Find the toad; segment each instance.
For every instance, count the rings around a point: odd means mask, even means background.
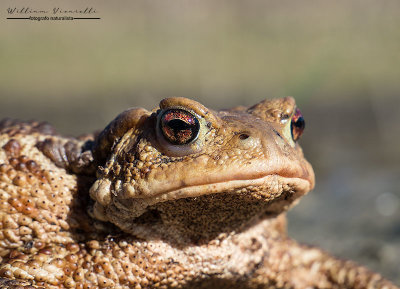
[[[298,142],[305,125],[304,119],[293,98],[287,98],[266,100],[250,107],[239,107],[229,110],[214,111],[193,100],[182,98],[166,98],[152,112],[141,108],[132,108],[120,114],[102,132],[77,138],[70,138],[57,134],[53,127],[45,123],[2,120],[0,126],[0,288],[279,288],[398,288],[381,276],[351,262],[337,259],[317,248],[301,245],[286,235],[285,212],[314,186],[314,174],[311,166],[305,159]]]

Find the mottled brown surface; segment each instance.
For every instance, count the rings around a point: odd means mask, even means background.
[[[214,112],[193,101],[174,97],[161,102],[161,109],[148,112],[142,109],[128,110],[115,119],[96,139],[92,136],[76,139],[58,136],[50,125],[33,122],[27,123],[7,120],[0,123],[0,226],[0,288],[233,288],[398,288],[379,276],[350,262],[340,261],[317,249],[303,246],[288,238],[285,232],[285,212],[294,201],[313,187],[314,177],[312,169],[305,159],[298,144],[291,139],[290,122],[295,106],[292,98],[263,102],[249,109],[240,108],[230,111]],[[198,117],[201,131],[194,141],[185,145],[171,145],[159,130],[159,115],[171,108],[183,109]]]

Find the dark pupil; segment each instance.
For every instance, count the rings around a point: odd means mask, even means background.
[[[299,109],[297,108],[294,115],[293,115],[291,123],[291,131],[293,139],[293,140],[297,141],[299,139],[303,132],[305,127],[305,121]]]
[[[190,130],[191,126],[187,123],[186,122],[179,119],[174,119],[170,121],[169,121],[167,125],[175,132],[178,132],[184,130]]]
[[[182,110],[169,110],[164,113],[161,119],[161,129],[163,133],[167,140],[173,144],[181,145],[190,143],[194,139],[196,138],[199,130],[199,123],[196,117],[195,117],[190,113],[186,111]]]
[[[305,122],[303,117],[299,117],[293,124],[296,128],[301,129],[303,130],[305,126]]]

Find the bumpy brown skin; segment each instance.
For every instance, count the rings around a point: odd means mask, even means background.
[[[0,288],[267,288],[398,288],[380,276],[350,262],[338,260],[317,249],[299,245],[285,235],[285,210],[313,187],[314,179],[312,168],[303,157],[300,147],[290,137],[290,121],[296,107],[292,98],[265,101],[250,108],[237,108],[230,111],[211,111],[196,102],[181,97],[161,101],[160,108],[151,112],[141,109],[132,109],[120,114],[98,137],[88,136],[78,139],[65,138],[56,134],[51,126],[41,123],[4,120],[0,125]],[[172,108],[184,109],[197,117],[201,126],[199,136],[188,145],[171,145],[160,130],[159,115]]]

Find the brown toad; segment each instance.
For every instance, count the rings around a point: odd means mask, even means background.
[[[300,245],[288,238],[285,232],[285,211],[314,186],[314,173],[297,142],[304,128],[304,120],[293,99],[288,98],[267,100],[248,108],[242,107],[224,111],[213,111],[194,101],[184,98],[165,98],[153,112],[138,108],[125,111],[109,124],[100,134],[76,139],[57,135],[52,127],[42,123],[5,120],[0,123],[0,234],[0,284],[2,288],[191,288],[398,288],[380,276],[350,262],[338,260],[318,249]]]

